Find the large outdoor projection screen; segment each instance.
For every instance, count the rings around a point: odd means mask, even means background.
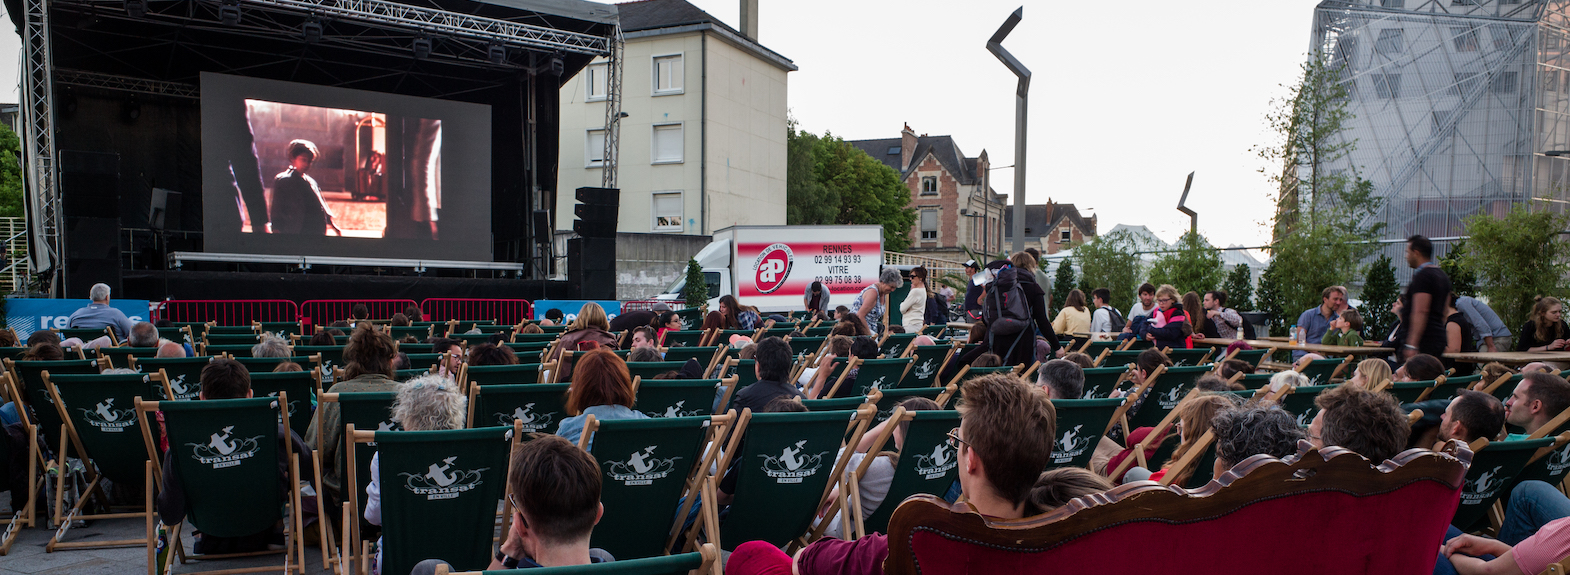
[[[205,252],[491,261],[490,106],[209,73],[201,74],[201,121]]]

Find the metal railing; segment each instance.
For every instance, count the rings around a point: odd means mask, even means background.
[[[27,228],[25,218],[21,217],[0,217],[0,239],[4,240],[4,253],[6,260],[0,270],[0,293],[28,292],[32,269],[31,262],[28,256]]]
[[[913,266],[922,266],[928,269],[929,277],[940,277],[950,272],[964,274],[964,263],[926,256],[889,251],[884,251],[884,265]]]

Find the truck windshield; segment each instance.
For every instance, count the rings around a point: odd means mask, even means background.
[[[717,272],[703,272],[705,282],[708,289],[708,298],[713,299],[720,296],[720,274]],[[685,288],[686,278],[684,274],[676,280],[664,293],[680,295]]]

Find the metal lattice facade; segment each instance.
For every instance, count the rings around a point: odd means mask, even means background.
[[[1351,96],[1348,108],[1355,116],[1341,137],[1356,140],[1356,150],[1332,170],[1355,169],[1385,201],[1378,219],[1386,223],[1386,238],[1397,239],[1417,233],[1434,238],[1464,235],[1464,218],[1479,213],[1505,214],[1513,204],[1530,203],[1538,208],[1563,209],[1570,172],[1570,158],[1544,156],[1545,151],[1570,150],[1570,0],[1328,0],[1317,6],[1311,49],[1330,56]],[[1399,244],[1386,251],[1400,263]]]

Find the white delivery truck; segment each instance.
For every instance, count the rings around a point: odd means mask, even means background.
[[[804,309],[804,294],[813,281],[819,281],[832,292],[830,306],[849,305],[861,290],[877,281],[883,258],[882,227],[875,225],[733,226],[716,231],[711,242],[693,257],[702,269],[709,294],[708,309],[717,311],[719,296],[734,295],[741,304],[757,307],[760,311],[775,312]],[[684,272],[673,285],[654,299],[681,302],[686,277]]]

